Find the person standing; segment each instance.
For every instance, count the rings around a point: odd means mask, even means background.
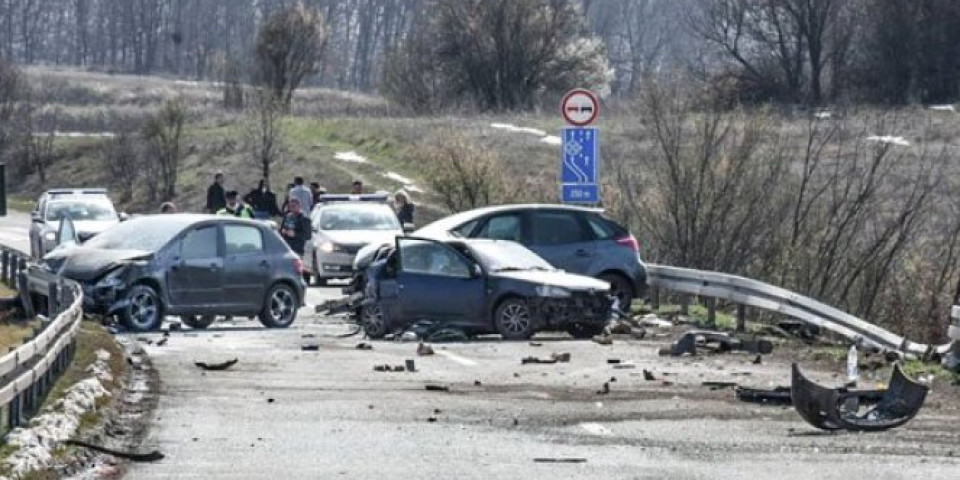
[[[309,189],[305,186],[303,177],[297,176],[294,180],[294,186],[289,193],[290,200],[296,198],[300,203],[301,211],[308,214],[312,210],[313,202],[313,195]]]
[[[320,203],[321,197],[326,194],[326,190],[320,186],[318,182],[310,182],[310,189],[313,196],[313,204],[314,206]]]
[[[244,201],[251,206],[254,212],[254,217],[258,219],[269,219],[275,216],[280,216],[281,212],[277,206],[276,196],[269,188],[265,179],[261,179],[257,188],[248,193],[244,198]]]
[[[351,194],[363,194],[363,182],[360,180],[355,180],[352,184],[352,189]]]
[[[288,207],[289,211],[284,217],[280,229],[281,236],[295,253],[302,257],[305,252],[305,246],[312,236],[312,228],[310,219],[302,213],[301,201],[298,198],[291,196]],[[304,280],[309,283],[309,274],[304,272]]]
[[[226,201],[226,206],[222,209],[216,212],[217,215],[231,215],[240,218],[254,219],[254,212],[250,207],[239,200],[239,195],[237,191],[229,191],[225,193]]]
[[[223,188],[224,177],[223,173],[217,172],[214,177],[214,182],[208,187],[205,211],[208,213],[217,213],[226,206],[226,201],[224,187]]]
[[[405,191],[401,189],[394,196],[395,203],[394,206],[399,221],[404,225],[414,223],[414,212],[415,206],[411,201],[409,195]]]

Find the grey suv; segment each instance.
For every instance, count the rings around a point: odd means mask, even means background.
[[[462,212],[434,222],[413,233],[417,237],[439,238],[445,236],[468,238],[484,238],[516,241],[527,247],[556,267],[572,273],[595,277],[609,282],[623,309],[627,309],[634,298],[646,296],[646,268],[639,256],[639,245],[634,236],[625,228],[602,215],[602,210],[566,205],[530,204],[488,207]]]

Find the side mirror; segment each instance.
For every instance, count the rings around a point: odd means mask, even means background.
[[[411,233],[415,231],[416,229],[415,225],[412,223],[404,223],[403,226],[403,232],[406,233]]]
[[[41,222],[44,220],[43,219],[40,213],[36,211],[35,211],[31,213],[31,220],[34,222]]]
[[[119,221],[123,222],[129,220],[130,216],[125,212],[122,212],[118,214],[118,217]]]
[[[471,267],[471,275],[473,278],[477,278],[482,277],[483,271],[482,273],[482,268],[477,264],[473,264]]]

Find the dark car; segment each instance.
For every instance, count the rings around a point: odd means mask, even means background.
[[[590,337],[601,332],[611,315],[613,300],[608,283],[592,278],[560,271],[521,245],[512,241],[455,239],[441,240],[399,237],[394,248],[382,252],[366,269],[365,301],[361,313],[361,322],[368,336],[377,338],[421,319],[459,328],[471,334],[498,333],[507,339],[526,339],[541,330],[564,330],[579,338]]]
[[[646,268],[639,256],[639,245],[636,239],[626,228],[603,216],[602,210],[568,205],[532,204],[488,207],[463,212],[441,219],[414,232],[414,236],[432,238],[454,237],[499,239],[519,242],[558,268],[574,273],[598,278],[610,283],[621,309],[627,311],[633,299],[645,296],[647,288]]]
[[[197,328],[207,328],[217,315],[258,316],[263,325],[273,328],[287,328],[294,320],[304,298],[305,285],[302,280],[303,262],[266,223],[232,217],[185,214],[138,216],[108,229],[81,245],[62,245],[43,258],[48,269],[83,284],[85,311],[106,315],[116,315],[127,328],[136,331],[148,331],[158,328],[165,315],[180,315],[187,325]],[[67,217],[58,236],[69,238],[74,229]]]

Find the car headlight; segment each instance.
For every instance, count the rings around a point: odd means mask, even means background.
[[[547,285],[541,285],[536,288],[537,295],[541,297],[560,298],[566,298],[571,296],[571,292],[564,288],[555,286]]]
[[[336,245],[331,242],[327,241],[322,244],[320,248],[323,252],[327,253],[331,253],[337,250]]]
[[[96,287],[118,287],[124,284],[123,278],[124,268],[118,268],[108,274],[102,278],[96,283]]]
[[[52,231],[48,231],[43,236],[46,241],[50,241],[51,242],[56,240],[56,232]]]

